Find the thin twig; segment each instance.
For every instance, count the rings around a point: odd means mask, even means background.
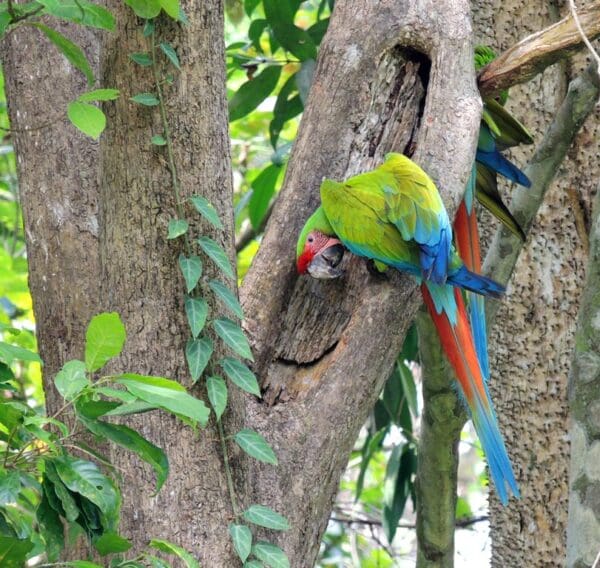
[[[596,71],[600,76],[600,57],[594,47],[590,41],[583,28],[578,15],[574,0],[569,0],[569,4],[570,10],[577,28],[582,39],[584,43],[588,49],[592,57],[596,62]]]
[[[371,526],[383,526],[382,521],[368,518],[344,517],[339,517],[331,516],[329,520],[349,525],[356,524]],[[480,515],[482,516],[469,517],[462,519],[455,520],[455,528],[465,528],[480,522],[484,522],[489,520],[489,516],[485,515]],[[398,523],[398,528],[411,529],[416,529],[416,524],[410,523]]]
[[[267,209],[257,230],[250,224],[245,228],[236,240],[235,245],[236,253],[238,253],[244,249],[255,237],[263,232],[270,217],[274,207],[277,197],[275,197],[271,202]]]

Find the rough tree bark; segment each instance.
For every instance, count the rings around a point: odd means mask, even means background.
[[[568,455],[566,388],[572,350],[576,316],[585,265],[590,193],[595,189],[593,179],[598,177],[597,147],[591,143],[598,134],[598,111],[580,131],[546,198],[546,202],[535,222],[510,284],[507,299],[503,302],[490,337],[493,374],[491,388],[507,445],[517,467],[517,477],[522,489],[522,499],[503,509],[494,500],[491,519],[493,552],[492,565],[500,567],[518,565],[527,557],[527,566],[562,566],[565,553],[568,460],[556,458]],[[525,36],[559,19],[562,15],[553,2],[510,0],[503,2],[481,0],[476,3],[473,10],[477,41],[504,50]],[[523,119],[538,141],[564,97],[568,82],[583,65],[583,55],[552,67],[526,85],[511,89],[510,110]],[[525,164],[533,149],[514,150],[517,163]]]

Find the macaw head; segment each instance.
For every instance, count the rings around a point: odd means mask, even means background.
[[[322,208],[320,206],[306,222],[300,234],[297,245],[297,269],[299,274],[309,273],[313,277],[319,279],[332,279],[341,276],[344,272],[339,268],[344,252],[344,247],[336,236]]]

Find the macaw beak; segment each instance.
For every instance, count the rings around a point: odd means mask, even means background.
[[[317,254],[314,257],[307,269],[311,277],[318,279],[333,279],[342,276],[344,272],[339,266],[343,258],[344,252],[344,248],[338,239],[330,239],[326,246]]]

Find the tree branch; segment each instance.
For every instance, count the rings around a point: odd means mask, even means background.
[[[547,67],[570,55],[584,46],[584,41],[572,13],[555,24],[545,29],[527,37],[503,53],[481,70],[478,76],[478,85],[482,96],[488,96],[496,94],[500,91],[511,86],[528,81]],[[584,34],[591,40],[600,36],[600,1],[597,0],[585,9],[577,13]]]

